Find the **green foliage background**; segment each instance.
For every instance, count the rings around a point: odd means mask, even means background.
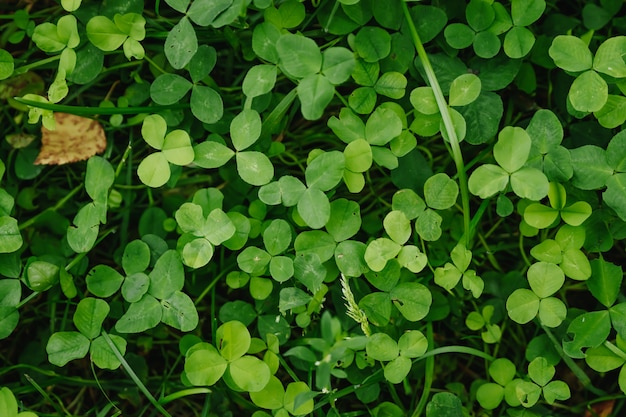
[[[626,83],[626,24],[622,1],[436,0],[426,2],[359,0],[208,0],[42,1],[2,6],[0,46],[1,149],[0,163],[0,416],[64,415],[339,416],[572,416],[623,413],[626,390],[626,301],[623,290],[624,239],[626,235]],[[40,146],[40,125],[54,130],[56,111],[94,118],[105,126],[107,150],[85,162],[45,167],[34,163]]]

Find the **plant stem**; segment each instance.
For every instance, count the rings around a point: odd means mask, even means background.
[[[463,238],[465,246],[469,249],[471,237],[469,193],[465,168],[458,138],[456,134],[448,105],[427,55],[409,11],[406,0],[401,2],[405,19],[407,23],[417,52],[427,77],[428,82],[433,91],[442,119],[448,138],[454,161],[457,171],[461,196],[464,224],[464,234]]]
[[[64,105],[34,101],[18,97],[14,97],[15,101],[28,106],[53,111],[69,113],[77,115],[106,115],[127,114],[150,113],[156,113],[163,110],[172,109],[181,109],[188,108],[190,105],[182,105],[152,106],[124,107],[94,107],[78,106]]]
[[[46,211],[56,211],[62,207],[68,201],[72,199],[75,194],[79,192],[83,188],[83,184],[80,184],[69,192],[65,197],[60,200],[52,207],[48,208],[45,210],[19,225],[19,229],[23,230],[29,227],[35,223]]]
[[[135,373],[132,368],[124,358],[118,349],[109,336],[106,331],[102,330],[102,335],[104,339],[129,376],[131,378],[138,388],[147,398],[151,403],[162,415],[168,417],[172,417],[163,407],[152,395],[146,387],[141,381]]]
[[[434,356],[431,356],[426,359],[424,385],[423,389],[422,394],[414,412],[412,413],[412,417],[419,417],[424,411],[430,396],[430,392],[432,385],[434,373],[434,367],[435,365]],[[433,327],[432,322],[429,321],[427,324],[427,338],[429,346],[433,346],[434,342]]]
[[[593,386],[590,379],[584,371],[575,363],[573,359],[566,354],[563,350],[560,343],[549,329],[544,325],[540,325],[548,337],[551,341],[554,347],[564,361],[567,366],[578,379],[585,388],[594,394],[598,396],[602,396],[606,395],[606,392]]]

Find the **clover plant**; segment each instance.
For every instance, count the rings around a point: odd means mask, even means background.
[[[3,359],[0,415],[13,417],[41,415],[364,416],[418,417],[622,415],[626,404],[626,302],[623,289],[624,240],[626,236],[626,63],[626,21],[621,0],[435,0],[233,0],[97,1],[66,0],[4,4],[0,16],[0,124],[4,138],[0,147],[0,350]],[[63,115],[71,114],[81,140],[65,140]],[[39,158],[44,149],[62,157]]]

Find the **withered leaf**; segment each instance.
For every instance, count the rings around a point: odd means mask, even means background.
[[[54,113],[54,117],[56,121],[56,130],[50,130],[42,126],[42,146],[35,163],[41,165],[60,165],[89,159],[90,157],[102,152],[106,149],[106,138],[105,133],[100,123],[96,120],[65,113]]]

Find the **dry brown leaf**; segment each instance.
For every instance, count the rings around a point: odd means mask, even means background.
[[[89,159],[90,157],[102,152],[106,149],[106,137],[103,128],[97,120],[87,118],[65,113],[54,113],[54,117],[56,121],[56,129],[52,131],[42,126],[42,145],[39,154],[34,164],[45,165],[60,165]]]

